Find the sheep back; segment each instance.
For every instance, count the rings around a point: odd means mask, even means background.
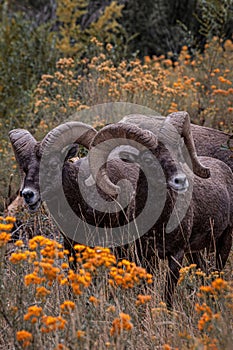
[[[212,243],[213,245],[213,239],[218,240],[227,227],[233,227],[233,176],[230,168],[220,160],[208,157],[199,157],[202,164],[210,168],[211,176],[207,179],[202,179],[196,176],[194,180],[193,196],[192,200],[193,210],[193,227],[191,236],[189,241],[190,247],[192,251],[199,251],[204,248],[208,248],[209,250],[213,250]]]

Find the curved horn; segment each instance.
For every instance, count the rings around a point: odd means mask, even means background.
[[[115,148],[120,145],[131,145],[135,147],[144,149],[145,147],[149,149],[155,149],[158,143],[157,138],[154,134],[147,130],[143,130],[135,125],[123,123],[118,123],[116,124],[108,125],[99,131],[93,140],[91,146],[91,151],[89,154],[89,160],[90,168],[92,175],[96,181],[98,185],[103,191],[109,195],[114,197],[120,192],[120,188],[111,182],[108,176],[106,166],[107,159],[110,152]]]
[[[174,141],[177,140],[179,135],[183,137],[186,146],[190,156],[192,164],[194,174],[202,178],[206,178],[210,177],[210,172],[209,168],[204,167],[200,162],[197,156],[195,145],[193,139],[190,122],[190,118],[188,113],[184,111],[176,112],[169,114],[166,118],[163,126],[160,130],[160,133],[164,135],[164,137]],[[178,133],[177,136],[176,129]]]
[[[23,166],[27,166],[30,161],[31,153],[31,151],[37,143],[37,142],[34,137],[33,137],[29,131],[22,129],[14,129],[9,132],[9,137],[14,151],[15,157],[18,163],[20,168],[21,174],[22,176],[22,170]]]
[[[89,149],[92,140],[97,133],[95,129],[89,125],[81,122],[72,121],[62,124],[55,128],[50,131],[44,138],[41,143],[40,150],[41,153],[46,152],[46,150],[50,152],[54,150],[54,151],[58,151],[57,147],[59,146],[59,150],[72,143],[78,143]]]

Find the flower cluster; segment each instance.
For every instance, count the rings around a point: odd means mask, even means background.
[[[137,306],[150,302],[148,301],[151,301],[151,295],[143,295],[139,294],[137,297],[136,303],[136,307]]]
[[[225,348],[226,344],[224,338],[219,337],[220,332],[225,332],[226,326],[224,318],[225,318],[225,313],[232,311],[233,296],[231,284],[219,277],[217,277],[209,285],[205,285],[200,287],[200,292],[198,295],[200,299],[201,303],[196,303],[196,311],[199,317],[197,325],[198,329],[201,334],[200,342],[206,346],[206,348],[216,349],[221,348]]]
[[[98,247],[98,246],[94,248],[86,247],[82,245],[75,245],[75,247],[74,247],[77,252],[76,256],[77,258],[77,262],[82,264],[82,267],[86,270],[90,271],[95,272],[97,268],[104,267],[109,268],[114,265],[116,264],[116,259],[114,255],[111,252],[109,248]]]
[[[119,335],[121,334],[123,330],[129,331],[133,328],[133,324],[130,322],[131,318],[128,314],[122,313],[120,313],[118,318],[114,319],[112,324],[112,328],[110,330],[110,335],[113,336]]]
[[[30,320],[32,323],[36,323],[38,320],[38,319],[43,313],[42,307],[37,307],[39,306],[35,305],[30,307],[29,306],[27,314],[24,315],[24,320],[26,321]]]
[[[41,327],[41,332],[44,333],[48,333],[53,331],[62,330],[65,328],[67,321],[63,318],[60,316],[55,317],[51,316],[43,316],[42,319],[42,324],[45,326]]]
[[[220,318],[220,314],[216,313],[217,314],[214,314],[209,306],[205,303],[201,304],[203,305],[196,304],[196,309],[197,313],[202,315],[198,322],[198,329],[201,331],[205,331],[203,330],[210,331],[213,329],[213,325],[212,322]]]
[[[29,332],[25,330],[22,330],[17,332],[17,337],[16,337],[18,342],[22,343],[22,346],[25,348],[29,346],[30,345],[33,338],[32,334]]]
[[[68,314],[73,310],[75,309],[75,303],[69,300],[67,300],[63,302],[60,306],[61,312],[64,314],[68,313]]]
[[[179,285],[186,284],[195,284],[199,278],[200,277],[206,277],[206,275],[204,272],[197,268],[196,264],[191,264],[187,266],[181,268],[179,272],[180,272],[180,276],[178,282]]]
[[[195,123],[227,130],[231,130],[233,106],[232,68],[233,44],[229,40],[224,43],[224,51],[222,42],[213,37],[212,42],[206,43],[204,55],[198,54],[190,55],[186,46],[182,48],[178,61],[174,62],[170,59],[163,56],[150,58],[146,57],[143,63],[138,58],[130,61],[123,60],[116,65],[108,51],[104,51],[103,45],[99,45],[94,39],[92,43],[100,53],[90,59],[86,58],[77,61],[71,58],[60,59],[57,64],[57,71],[52,75],[44,75],[35,92],[36,99],[35,104],[35,113],[50,112],[50,121],[52,116],[59,115],[59,121],[70,115],[87,107],[98,103],[123,101],[140,104],[154,109],[163,115],[180,110],[187,110]],[[103,125],[99,119],[98,124]]]
[[[213,281],[212,281],[211,285],[207,286],[201,286],[200,289],[201,293],[198,294],[200,295],[198,296],[203,297],[208,294],[216,297],[223,293],[229,289],[229,285],[226,281],[221,278],[217,278]]]
[[[5,217],[0,216],[0,247],[6,245],[9,241],[11,237],[11,234],[9,233],[8,232],[12,230],[13,227],[16,220],[14,217],[8,216],[4,218]]]
[[[123,259],[122,261],[118,263],[116,267],[112,267],[110,270],[110,276],[109,283],[113,286],[119,286],[126,289],[131,288],[143,281],[145,281],[149,284],[153,283],[152,279],[152,275],[147,273],[145,269],[140,267],[136,266],[136,264],[127,260]]]
[[[101,295],[94,287],[98,276],[105,280],[104,290],[110,287],[111,293],[114,293],[115,287],[120,287],[123,289],[130,289],[142,282],[152,283],[152,276],[146,272],[144,268],[139,267],[125,259],[117,263],[115,256],[111,253],[110,249],[101,247],[90,248],[79,244],[75,245],[77,268],[74,272],[67,263],[69,252],[63,249],[62,245],[52,240],[42,236],[34,236],[28,243],[28,249],[22,241],[15,242],[15,250],[11,255],[9,259],[12,265],[16,268],[23,264],[23,267],[30,266],[30,273],[24,274],[24,287],[28,290],[30,289],[34,291],[34,298],[38,303],[29,306],[24,314],[23,319],[29,327],[41,332],[44,336],[54,332],[58,332],[66,329],[70,321],[77,317],[77,305],[75,300],[66,299],[61,302],[55,315],[48,315],[46,305],[49,299],[53,294],[52,286],[56,285],[61,290],[67,286],[72,289],[73,295],[79,300],[83,299],[90,308],[97,311],[102,306]],[[110,335],[113,336],[121,334],[123,330],[128,331],[132,329],[131,317],[127,314],[122,312],[119,316],[112,321],[112,325],[110,331]],[[135,302],[136,306],[143,305],[151,300],[151,296],[139,294]],[[81,323],[77,322],[77,327],[73,328],[75,332],[77,340],[85,339],[85,332],[79,328]],[[22,342],[24,347],[28,346],[32,340],[31,336],[26,337],[26,333],[18,333],[22,335],[17,338]],[[116,306],[111,305],[107,310],[111,319],[116,310]],[[90,295],[90,290],[95,292]],[[16,313],[20,310],[16,309]]]

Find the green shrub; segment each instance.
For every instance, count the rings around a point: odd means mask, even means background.
[[[8,12],[6,1],[0,8],[0,72],[0,117],[7,129],[21,126],[25,124],[30,125],[30,121],[28,119],[28,115],[31,105],[32,92],[39,80],[42,73],[52,71],[57,57],[57,52],[55,46],[55,38],[53,33],[51,33],[51,25],[48,23],[36,27],[34,23],[26,19],[23,13],[18,12],[13,14]]]

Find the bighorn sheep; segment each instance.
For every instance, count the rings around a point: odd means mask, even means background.
[[[63,203],[57,199],[57,192],[60,191],[59,182],[59,175],[61,160],[61,155],[65,147],[72,142],[72,146],[64,157],[64,163],[62,169],[62,183],[65,195],[70,206],[77,216],[83,219],[83,222],[99,227],[112,227],[120,225],[125,219],[125,212],[111,213],[99,211],[97,207],[94,210],[90,203],[94,205],[98,198],[92,186],[85,186],[85,181],[90,175],[87,156],[74,162],[70,162],[69,159],[74,156],[77,150],[77,144],[80,144],[89,149],[91,141],[97,133],[95,129],[86,124],[78,122],[68,122],[57,127],[48,133],[41,142],[37,142],[33,136],[26,130],[20,129],[13,130],[9,133],[16,159],[19,165],[22,180],[21,189],[21,193],[27,206],[31,212],[36,211],[40,205],[41,201],[41,195],[57,211],[58,215],[62,214],[62,220],[67,220],[69,225],[69,213],[64,212]],[[119,159],[108,163],[109,174],[112,174],[111,180],[116,183],[121,179],[128,178],[136,187],[138,173],[137,166],[129,164],[129,165],[122,167],[122,161]],[[48,162],[44,170],[43,189],[43,193],[41,193],[39,173],[43,173],[43,169],[40,168],[42,157],[46,151],[51,151],[53,154],[52,158],[48,157]],[[66,248],[72,249],[73,241],[65,236],[65,244]],[[109,200],[108,196],[102,192],[102,195],[105,200]],[[81,192],[80,187],[83,183],[85,194]],[[80,228],[81,234],[84,235],[81,226]]]
[[[56,167],[60,158],[60,154],[65,146],[71,142],[69,137],[64,138],[64,134],[69,130],[76,140],[74,143],[81,144],[88,149],[93,138],[97,133],[95,129],[85,124],[77,122],[68,122],[57,127],[49,132],[41,142],[37,142],[33,136],[26,130],[22,129],[15,129],[10,131],[9,135],[20,171],[22,181],[21,188],[21,193],[28,208],[32,211],[36,210],[39,206],[41,202],[41,197],[39,185],[39,168],[41,156],[45,148],[50,146],[55,138],[63,138],[59,145],[55,144],[57,148],[54,152],[54,158],[48,171],[53,171],[56,178]],[[191,124],[191,128],[195,145],[198,155],[214,157],[223,161],[230,166],[233,172],[233,161],[230,150],[221,150],[222,144],[226,144],[230,136],[223,132],[213,129]],[[148,130],[156,134],[164,122],[165,117],[158,117],[139,115],[130,115],[122,119],[122,122],[133,124],[144,130]],[[87,159],[82,157],[82,160],[69,164],[63,164],[75,172],[79,170],[80,164]],[[72,147],[69,151],[65,160],[69,160],[75,153],[78,148]],[[178,112],[169,115],[167,118],[182,115],[186,112]],[[63,178],[66,178],[65,172],[65,168]],[[56,186],[56,182],[54,178],[54,186]],[[64,190],[68,193],[68,190]]]
[[[219,159],[226,163],[233,171],[233,158],[230,149],[224,148],[221,146],[225,145],[226,147],[228,141],[230,141],[230,135],[224,132],[215,129],[197,125],[191,123],[191,129],[196,149],[198,156],[207,156]],[[128,115],[121,120],[121,122],[133,124],[139,127],[144,130],[148,130],[152,132],[156,135],[158,135],[159,131],[163,124],[165,119],[164,117],[153,116],[135,115]],[[168,115],[167,118],[176,119],[182,118],[182,115],[187,112],[181,111],[179,112],[175,112]]]
[[[95,186],[90,187],[85,185],[85,181],[90,175],[90,171],[87,156],[73,163],[69,163],[69,158],[74,156],[77,149],[77,144],[82,144],[88,149],[97,132],[91,126],[77,122],[68,122],[57,127],[49,132],[41,142],[37,142],[33,136],[26,130],[22,129],[11,130],[9,134],[22,177],[21,193],[26,204],[31,211],[37,210],[41,202],[41,194],[45,198],[47,202],[52,201],[57,208],[57,212],[63,214],[63,219],[69,220],[63,211],[60,207],[63,203],[57,202],[57,188],[60,159],[64,149],[68,144],[72,143],[72,147],[68,150],[68,154],[64,158],[64,163],[62,169],[62,180],[65,196],[71,207],[78,217],[82,217],[84,221],[98,227],[116,227],[122,225],[130,219],[129,216],[135,216],[134,211],[133,204],[128,205],[131,208],[126,207],[116,213],[102,212],[98,210],[98,198],[96,195]],[[219,157],[227,163],[230,151],[219,151],[221,144],[226,143],[228,139],[228,135],[217,130],[206,128],[201,128],[192,124],[192,131],[195,136],[194,140],[199,146],[199,154]],[[132,187],[136,189],[138,181],[139,172],[139,168],[137,164],[128,164],[124,163],[119,158],[107,163],[107,173],[112,183],[117,184],[120,179],[127,179],[132,183]],[[157,133],[158,123],[162,126],[164,118],[140,116],[135,115],[124,118],[123,122],[129,124],[131,128],[134,122],[136,130],[148,129],[147,134],[144,130],[144,135],[151,136],[151,131]],[[41,158],[48,148],[54,155],[49,160],[44,177],[44,184],[43,193],[41,193],[39,177]],[[80,189],[80,183],[83,185],[85,194],[90,200],[86,202]],[[53,181],[46,184],[46,175],[51,174]],[[110,201],[110,197],[100,190],[101,195],[105,200]],[[70,239],[65,240],[66,247],[70,245]],[[209,149],[206,148],[206,140],[208,138]],[[94,209],[92,205],[97,201],[97,205]],[[233,170],[233,165],[231,162],[231,167]],[[79,176],[80,181],[76,181]],[[137,208],[138,213],[141,208]]]
[[[129,140],[134,140],[150,149],[134,151],[127,149],[120,153],[121,158],[128,162],[139,163],[147,172],[147,182],[152,184],[154,200],[148,213],[148,221],[155,210],[160,200],[162,183],[159,184],[161,173],[158,166],[158,161],[163,170],[167,188],[165,203],[160,216],[153,226],[140,240],[143,255],[145,255],[149,263],[154,257],[153,246],[153,239],[161,259],[168,258],[169,271],[167,275],[165,297],[168,306],[172,306],[173,293],[179,277],[179,272],[185,253],[189,256],[198,267],[205,269],[205,263],[200,252],[205,249],[209,252],[215,251],[216,257],[216,267],[219,271],[224,267],[230,252],[232,243],[233,221],[233,173],[227,165],[218,159],[207,157],[197,157],[192,135],[192,131],[188,113],[184,112],[168,116],[163,126],[156,131],[158,138],[154,137],[155,132],[150,135],[136,125],[128,123],[129,119],[114,125],[109,125],[100,130],[93,140],[91,146],[97,153],[90,153],[90,168],[97,185],[106,193],[115,197],[120,191],[120,187],[112,182],[106,169],[106,164],[109,154],[115,146],[116,140],[120,138],[123,144],[129,144]],[[181,147],[178,135],[183,139],[190,155],[193,170],[195,174],[193,181],[193,187],[190,199],[190,204],[184,217],[179,220],[177,227],[173,228],[171,232],[167,232],[166,228],[173,213],[178,194],[185,201],[192,174],[186,165],[181,165],[179,157]],[[141,207],[147,187],[142,169],[140,171],[136,190],[135,209],[136,213],[141,211]]]

